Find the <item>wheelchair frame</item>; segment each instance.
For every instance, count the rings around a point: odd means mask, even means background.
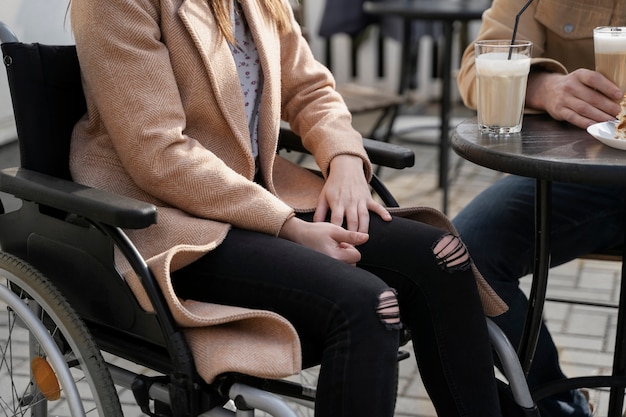
[[[313,406],[315,389],[285,380],[273,380],[228,373],[209,385],[198,376],[185,337],[174,321],[150,270],[122,229],[144,228],[156,222],[156,208],[152,205],[71,182],[67,164],[69,137],[74,122],[85,112],[77,58],[72,47],[53,47],[37,44],[22,44],[6,25],[0,22],[0,39],[9,77],[20,146],[21,167],[0,170],[0,191],[13,195],[23,201],[21,209],[0,215],[0,275],[8,281],[0,293],[0,299],[34,338],[30,343],[33,352],[41,345],[62,386],[62,394],[71,406],[71,415],[84,415],[82,394],[71,386],[76,384],[71,372],[78,371],[88,379],[97,406],[88,409],[107,416],[121,415],[120,403],[109,405],[113,384],[132,390],[138,405],[145,414],[153,416],[235,416],[252,417],[257,409],[276,417],[296,417],[283,398]],[[488,320],[491,341],[503,364],[515,404],[522,415],[538,415],[514,350],[500,329]],[[398,146],[365,139],[365,144],[373,163],[400,169],[413,165],[413,151]],[[144,312],[113,265],[113,247],[118,248],[128,260],[144,287],[155,310],[155,314]],[[55,62],[56,58],[70,62],[70,67],[60,69],[61,83],[48,79],[47,68],[42,69],[45,87],[31,86],[32,79],[21,72],[31,59]],[[105,362],[101,350],[158,372],[160,376],[145,376]],[[281,134],[281,147],[288,150],[305,151],[296,135],[286,129]],[[371,184],[386,205],[397,206],[396,200],[376,177]],[[72,119],[58,130],[55,120],[46,120],[45,114],[51,108]],[[69,94],[78,99],[77,107],[58,106],[54,94]],[[31,375],[32,398],[42,398],[40,381]],[[37,417],[48,416],[45,402],[33,410]],[[86,340],[83,347],[73,342],[75,328]],[[52,92],[42,100],[38,89],[52,87]],[[57,304],[45,301],[50,297],[61,302]],[[99,386],[91,381],[99,378],[104,382]],[[60,164],[55,161],[50,155],[60,157]],[[399,360],[409,355],[400,351]],[[86,356],[96,358],[91,364]],[[34,116],[38,123],[31,123]]]

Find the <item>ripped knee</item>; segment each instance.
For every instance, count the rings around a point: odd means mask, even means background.
[[[437,263],[442,269],[451,272],[457,270],[465,270],[469,268],[471,262],[468,250],[459,237],[451,234],[445,234],[434,245],[433,250]]]
[[[393,289],[387,289],[380,294],[378,306],[376,310],[381,320],[389,330],[401,329],[400,309],[396,293]]]

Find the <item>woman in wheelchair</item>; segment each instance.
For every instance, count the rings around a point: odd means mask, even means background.
[[[281,0],[71,0],[71,18],[89,111],[74,128],[71,146],[71,173],[77,182],[131,196],[158,205],[159,224],[128,233],[152,269],[182,324],[197,312],[197,303],[207,306],[217,342],[207,349],[216,359],[200,374],[209,381],[221,372],[233,371],[275,377],[297,372],[301,367],[321,363],[316,402],[316,416],[393,416],[398,350],[402,325],[409,329],[421,375],[440,416],[499,416],[500,412],[484,314],[497,315],[507,309],[478,274],[464,245],[444,216],[430,208],[387,209],[372,197],[368,184],[373,169],[329,71],[314,59],[286,1]],[[299,135],[321,169],[319,175],[283,159],[276,151],[281,118]],[[263,353],[284,342],[284,337],[298,349],[274,361]],[[221,352],[246,342],[236,361],[223,362]],[[279,326],[252,325],[256,320],[280,316]],[[204,356],[193,351],[198,367],[204,367]],[[127,265],[118,266],[130,278]]]

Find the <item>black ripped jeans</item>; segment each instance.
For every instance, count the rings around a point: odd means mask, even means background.
[[[316,416],[341,417],[392,417],[394,404],[399,336],[398,325],[380,311],[382,295],[388,295],[390,287],[396,290],[400,307],[402,323],[410,329],[415,353],[421,376],[440,417],[455,416],[500,416],[491,352],[483,313],[473,275],[466,263],[447,268],[432,252],[446,232],[411,220],[394,218],[389,224],[372,214],[369,242],[359,247],[363,258],[356,268],[295,243],[267,235],[234,228],[219,247],[192,264],[172,274],[177,293],[184,298],[274,311],[291,321],[300,336],[305,367],[321,363],[316,404]],[[300,215],[309,221],[312,215]]]

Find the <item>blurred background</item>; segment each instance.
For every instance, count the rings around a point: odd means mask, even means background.
[[[332,36],[322,37],[318,34],[324,18],[325,1],[315,0],[290,0],[298,10],[310,44],[316,57],[323,62],[332,61],[332,70],[339,84],[349,81],[390,91],[397,91],[399,81],[400,41],[392,36],[384,36],[384,56],[380,56],[380,50],[377,43],[379,30],[377,25],[369,26],[355,36],[340,32],[344,27],[325,28],[326,32],[334,32]],[[0,20],[8,24],[22,41],[58,44],[73,44],[69,16],[67,12],[69,0],[2,0],[0,11]],[[437,46],[437,39],[429,35],[431,28],[422,29],[427,33],[415,41],[419,43],[418,53],[415,57],[415,71],[410,93],[415,102],[426,103],[438,99],[440,84],[436,74]],[[5,72],[0,70],[0,145],[15,139],[15,131]],[[362,13],[355,8],[363,2],[359,0],[357,2],[345,1],[346,6],[354,9],[352,13]],[[351,62],[351,47],[357,45],[355,63]],[[383,64],[383,77],[378,74],[378,63]],[[392,26],[399,27],[398,22],[392,22]],[[460,53],[460,48],[455,48],[455,54]]]

